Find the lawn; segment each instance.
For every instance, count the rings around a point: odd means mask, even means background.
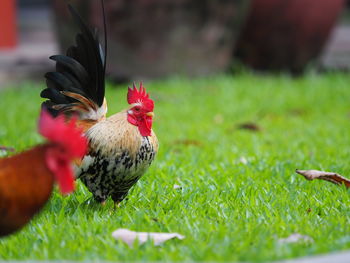
[[[66,260],[155,261],[269,261],[331,252],[350,248],[350,193],[347,189],[322,181],[307,181],[294,172],[296,168],[327,170],[350,176],[350,75],[335,73],[320,75],[309,74],[302,78],[293,79],[287,76],[261,76],[245,73],[234,76],[222,76],[193,80],[179,78],[145,83],[156,103],[154,128],[160,141],[160,151],[150,169],[136,185],[118,210],[111,214],[113,204],[111,200],[103,207],[89,202],[90,194],[80,183],[76,192],[68,197],[62,197],[56,192],[41,214],[20,232],[0,241],[0,259],[33,260]],[[14,146],[18,150],[25,149],[42,141],[35,128],[41,100],[38,95],[43,84],[28,84],[16,89],[5,89],[0,91],[0,145]],[[178,232],[186,236],[184,240],[172,240],[156,248],[151,242],[130,248],[125,244],[112,238],[111,233],[118,228],[126,228],[137,231]],[[126,107],[126,85],[117,88],[109,86],[107,92],[110,114]],[[277,239],[286,237],[293,233],[299,233],[312,237],[314,243],[280,244]],[[247,121],[258,126],[258,131],[236,128]],[[174,184],[180,185],[183,189],[173,189]]]

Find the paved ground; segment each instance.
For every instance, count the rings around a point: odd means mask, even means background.
[[[350,70],[350,25],[341,25],[336,27],[332,34],[332,36],[326,46],[324,52],[323,56],[321,58],[321,62],[324,67],[329,68],[343,69]]]
[[[322,255],[313,257],[308,257],[292,260],[291,260],[276,262],[274,263],[349,263],[350,261],[350,251],[345,251],[343,252],[335,253],[326,255]]]

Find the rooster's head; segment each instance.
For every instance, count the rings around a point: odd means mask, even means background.
[[[142,136],[150,136],[152,128],[153,118],[154,101],[149,98],[149,94],[147,94],[145,89],[141,82],[139,90],[136,87],[134,83],[133,89],[129,88],[128,91],[127,100],[130,105],[130,107],[127,112],[127,119],[129,123],[138,127],[139,131]]]

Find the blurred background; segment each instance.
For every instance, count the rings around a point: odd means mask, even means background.
[[[112,80],[119,81],[162,78],[175,75],[198,76],[230,71],[242,66],[261,71],[280,71],[301,74],[311,66],[321,70],[348,70],[350,66],[350,1],[340,0],[133,0],[105,0],[108,32],[108,74]],[[0,11],[0,84],[8,81],[31,77],[39,78],[54,65],[48,58],[51,54],[57,54],[73,43],[77,30],[66,8],[67,1],[57,0],[2,0],[2,7]],[[89,24],[98,28],[102,34],[103,24],[100,0],[69,0],[79,11]]]

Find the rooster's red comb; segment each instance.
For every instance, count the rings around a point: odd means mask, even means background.
[[[62,145],[66,149],[70,159],[83,157],[85,155],[87,148],[87,139],[83,135],[81,130],[76,127],[76,120],[74,119],[68,122],[66,122],[63,115],[61,115],[55,118],[50,115],[45,109],[43,109],[40,116],[39,123],[39,133],[44,137],[50,141],[57,144]]]
[[[140,83],[140,86],[139,91],[137,88],[135,84],[133,84],[133,88],[132,90],[129,86],[128,91],[127,100],[129,104],[140,103],[144,105],[147,109],[149,111],[153,111],[154,105],[154,104],[153,100],[149,98],[149,94],[147,94],[145,88],[144,88],[142,83]]]

